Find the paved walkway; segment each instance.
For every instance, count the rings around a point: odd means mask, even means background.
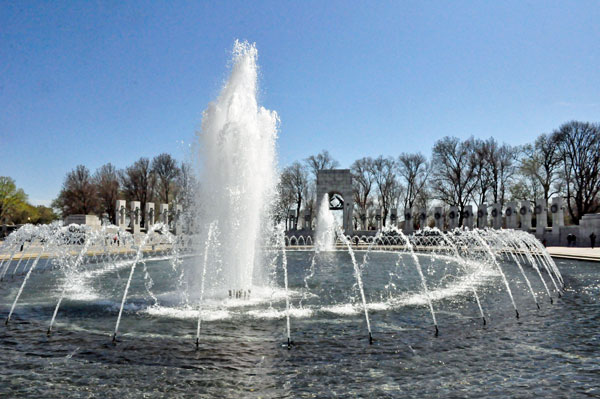
[[[597,247],[593,249],[589,248],[567,247],[547,247],[548,251],[553,258],[558,258],[573,259],[600,262],[600,248]]]

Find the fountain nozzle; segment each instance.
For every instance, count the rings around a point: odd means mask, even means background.
[[[519,317],[519,313],[517,309],[515,309],[516,317],[518,320],[520,316]]]
[[[537,309],[540,310],[540,307],[539,303],[536,302]]]
[[[196,338],[195,344],[196,348],[197,351],[199,348],[199,338]]]
[[[49,338],[51,335],[51,327],[49,327],[46,333],[46,334]]]
[[[373,344],[373,340],[371,332],[369,332],[369,344],[371,345]]]
[[[553,299],[554,298],[550,297],[550,303],[553,304]]]
[[[287,341],[287,349],[290,350],[293,343],[292,342],[288,336]]]
[[[113,335],[112,339],[112,343],[115,344],[116,344],[116,340],[117,342],[116,338],[117,334],[116,336],[116,331]]]
[[[439,335],[439,330],[437,324],[435,326],[435,336],[438,337]]]
[[[487,324],[486,319],[485,317],[482,317],[483,325],[485,326]]]

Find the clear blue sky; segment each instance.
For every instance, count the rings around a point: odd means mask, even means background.
[[[445,135],[491,137],[515,145],[532,141],[539,133],[549,132],[568,120],[600,121],[600,3],[593,1],[518,1],[445,2],[253,1],[162,2],[72,1],[64,2],[0,1],[0,175],[13,176],[34,203],[47,203],[56,197],[66,173],[81,162],[93,170],[107,161],[124,168],[140,157],[168,152],[181,159],[189,157],[188,145],[193,141],[207,103],[216,97],[227,74],[230,52],[236,38],[257,43],[261,68],[261,104],[280,113],[281,129],[278,144],[280,166],[327,148],[345,167],[359,157],[420,151],[429,156],[433,143]]]

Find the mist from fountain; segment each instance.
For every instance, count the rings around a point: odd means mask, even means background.
[[[203,113],[202,126],[199,134],[201,187],[198,200],[203,220],[198,220],[199,224],[204,224],[205,233],[213,220],[218,224],[220,233],[218,238],[220,245],[214,249],[222,263],[209,262],[207,274],[211,277],[210,288],[213,295],[224,295],[229,290],[250,290],[254,284],[264,284],[264,281],[254,281],[255,277],[263,275],[262,271],[256,273],[255,268],[260,268],[265,262],[260,248],[261,238],[273,233],[270,221],[277,183],[275,145],[279,120],[276,113],[258,105],[258,81],[257,50],[254,44],[236,41],[234,46],[231,72],[218,97]],[[194,281],[197,298],[199,278]]]
[[[336,227],[335,217],[330,209],[329,200],[329,194],[324,194],[319,207],[317,215],[317,222],[315,234],[315,250],[320,252],[327,251],[334,251]]]

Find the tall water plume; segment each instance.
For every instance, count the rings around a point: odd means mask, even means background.
[[[320,205],[317,216],[317,221],[315,243],[315,251],[330,251],[334,250],[335,236],[335,218],[329,207],[329,195],[325,194],[322,199]]]
[[[216,222],[220,229],[219,244],[215,249],[220,252],[216,258],[220,259],[220,266],[213,265],[213,287],[224,292],[228,289],[247,289],[252,286],[255,265],[260,265],[259,239],[268,227],[275,191],[276,165],[275,143],[277,135],[278,117],[276,113],[259,106],[257,99],[258,86],[257,77],[257,50],[254,44],[236,41],[233,50],[231,72],[218,97],[203,113],[202,128],[199,134],[201,185],[199,202],[203,209],[202,222],[206,224],[206,232],[210,223]]]

